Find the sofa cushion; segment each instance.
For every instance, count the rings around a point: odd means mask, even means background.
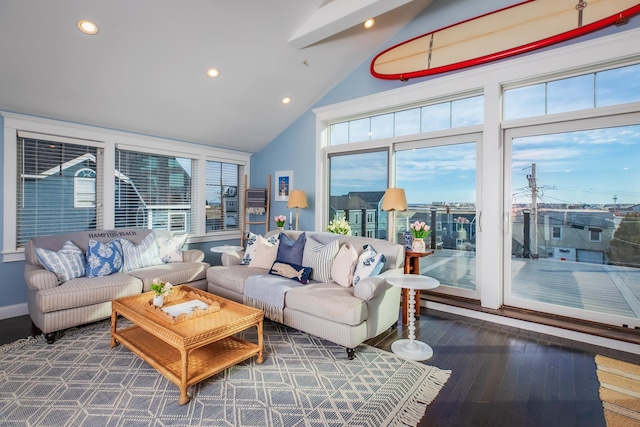
[[[183,258],[182,249],[189,235],[187,234],[170,237],[157,237],[156,240],[158,247],[160,259],[165,263],[178,262],[182,262]]]
[[[342,286],[347,287],[352,286],[355,266],[358,260],[358,252],[349,244],[343,244],[340,248],[332,263],[331,272],[331,279]]]
[[[284,263],[291,264],[302,265],[303,260],[303,256],[306,240],[306,236],[304,232],[295,240],[291,239],[285,233],[280,233],[279,242],[276,260]]]
[[[142,281],[143,285],[142,291],[145,292],[151,290],[151,285],[154,279],[161,281],[168,282],[174,285],[186,284],[190,282],[204,279],[206,276],[206,272],[209,267],[209,263],[200,263],[183,262],[179,263],[173,263],[163,264],[141,268],[126,273]]]
[[[66,241],[62,248],[58,251],[50,250],[37,247],[36,252],[38,258],[41,264],[48,270],[56,274],[60,281],[67,281],[76,278],[81,277],[85,275],[85,263],[84,254],[80,248],[70,241]]]
[[[150,266],[164,264],[160,258],[158,248],[154,234],[148,234],[138,245],[126,239],[119,239],[122,246],[124,263],[122,271],[126,272]]]
[[[304,251],[302,265],[312,267],[312,274],[311,278],[316,281],[323,282],[331,282],[331,266],[334,258],[338,251],[339,247],[338,240],[334,240],[325,245],[310,237],[307,239]]]
[[[358,298],[353,295],[354,287],[346,288],[335,283],[311,283],[304,286],[297,287],[290,290],[286,293],[285,300],[285,310],[290,309],[300,311],[324,319],[353,326],[361,323],[367,319],[368,315],[368,307],[366,302]]]
[[[208,269],[206,273],[207,281],[212,284],[219,287],[224,288],[241,295],[244,293],[244,282],[250,276],[267,274],[269,270],[240,265],[233,265],[231,266],[214,266]]]
[[[122,247],[120,241],[116,240],[106,243],[99,242],[91,239],[89,243],[86,256],[86,277],[97,277],[110,275],[121,270],[123,265]]]
[[[361,279],[379,274],[383,270],[385,259],[384,254],[376,252],[374,248],[370,245],[367,245],[364,249],[363,253],[359,256],[358,261],[354,275],[353,284],[355,287]]]
[[[64,282],[59,286],[41,290],[35,294],[35,303],[41,312],[46,313],[69,309],[112,301],[114,299],[136,294],[142,292],[142,281],[126,273],[118,272],[108,276],[98,277],[80,277]]]
[[[296,264],[283,262],[276,260],[269,271],[269,274],[275,275],[298,281],[303,284],[307,284],[312,270],[310,267],[304,267],[300,265]]]

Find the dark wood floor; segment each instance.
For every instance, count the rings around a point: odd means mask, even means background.
[[[417,338],[431,345],[434,350],[434,357],[424,363],[453,371],[452,375],[435,400],[429,406],[419,426],[450,426],[454,427],[479,426],[501,427],[506,426],[581,426],[605,426],[602,408],[598,395],[598,383],[594,358],[597,353],[640,364],[640,356],[563,339],[474,319],[423,308],[416,332]],[[31,334],[31,324],[28,316],[0,320],[0,344],[8,343]],[[407,327],[398,326],[367,343],[389,351],[393,341],[399,337],[407,337]]]

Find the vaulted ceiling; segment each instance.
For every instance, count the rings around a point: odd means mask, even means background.
[[[7,111],[252,152],[262,149],[355,68],[378,52],[387,40],[430,4],[431,0],[140,0],[1,0],[0,8],[0,110]],[[82,19],[92,20],[100,28],[96,35],[84,35],[76,26]],[[376,17],[376,25],[368,31],[361,23],[369,17]],[[206,73],[209,68],[220,69],[219,78],[209,78]],[[285,97],[292,98],[288,105],[280,101]]]

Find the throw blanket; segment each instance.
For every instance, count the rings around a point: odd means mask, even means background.
[[[267,189],[247,189],[246,211],[251,214],[258,214],[262,215],[266,213],[266,197]]]
[[[264,310],[264,316],[271,320],[281,323],[283,322],[283,314],[285,294],[289,290],[295,287],[302,286],[302,284],[294,280],[286,279],[273,275],[266,274],[262,275],[249,276],[245,281],[243,301],[245,305]]]

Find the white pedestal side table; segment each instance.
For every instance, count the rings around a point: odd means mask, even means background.
[[[409,339],[404,339],[396,340],[392,345],[392,351],[396,354],[406,358],[418,361],[427,360],[433,356],[433,349],[427,344],[421,341],[415,339],[415,306],[416,302],[415,300],[416,290],[427,290],[437,288],[440,284],[438,280],[430,277],[413,274],[407,274],[400,276],[386,278],[387,282],[392,285],[397,287],[409,289]]]
[[[220,253],[233,252],[240,251],[244,250],[244,247],[240,246],[228,245],[224,245],[220,246],[215,246],[210,248],[210,251],[216,253]]]

